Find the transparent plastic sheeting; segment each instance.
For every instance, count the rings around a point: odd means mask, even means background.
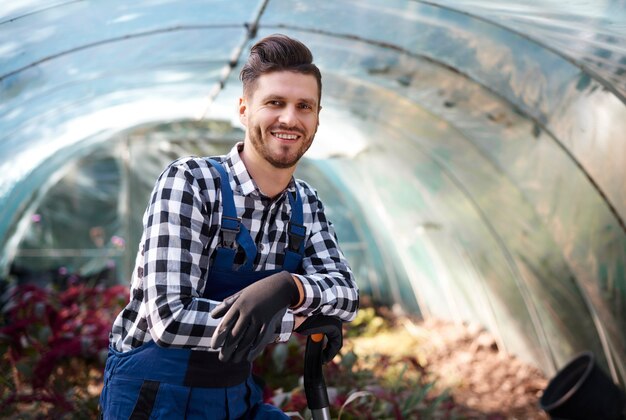
[[[626,10],[623,2],[590,0],[572,3],[552,1],[367,1],[315,2],[270,0],[266,1],[135,1],[11,2],[0,10],[0,261],[4,275],[26,268],[49,272],[60,269],[88,274],[113,267],[117,281],[127,282],[140,232],[141,215],[156,176],[168,162],[181,155],[223,153],[243,134],[236,118],[236,100],[240,93],[238,60],[259,37],[279,31],[293,36],[309,44],[323,73],[324,88],[320,130],[297,174],[317,186],[364,291],[378,302],[399,304],[407,311],[433,317],[479,322],[495,334],[500,348],[514,353],[550,374],[581,350],[592,350],[615,380],[626,381],[626,80]]]

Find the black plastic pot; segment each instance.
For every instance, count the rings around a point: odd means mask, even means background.
[[[540,400],[540,407],[554,419],[572,419],[617,420],[626,419],[626,394],[596,365],[593,353],[585,351],[574,358],[551,379]]]

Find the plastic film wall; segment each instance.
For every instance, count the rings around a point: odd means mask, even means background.
[[[241,92],[237,73],[252,43],[270,33],[283,32],[309,45],[323,74],[323,108],[318,136],[297,174],[317,187],[364,292],[380,303],[395,304],[418,315],[481,323],[497,336],[499,346],[552,374],[580,350],[593,350],[605,370],[623,384],[626,377],[626,7],[622,1],[592,0],[569,3],[545,0],[498,2],[473,0],[423,1],[161,1],[14,1],[0,9],[0,266],[4,286],[17,281],[50,281],[59,270],[88,274],[108,272],[107,281],[126,283],[138,243],[142,214],[155,178],[167,163],[179,156],[221,154],[244,136],[236,118],[236,101]]]

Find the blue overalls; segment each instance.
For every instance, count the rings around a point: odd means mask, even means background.
[[[104,386],[100,399],[104,419],[239,419],[284,419],[289,418],[277,408],[262,402],[262,391],[252,378],[251,363],[245,361],[238,363],[221,363],[217,357],[218,353],[177,348],[162,348],[152,341],[123,354],[110,347],[104,375]],[[260,279],[282,270],[292,273],[300,272],[304,245],[305,229],[303,225],[302,202],[296,187],[296,195],[288,193],[292,211],[288,230],[289,240],[282,269],[278,270],[254,271],[252,266],[256,255],[256,246],[248,230],[238,218],[228,175],[222,165],[215,160],[206,159],[219,172],[223,212],[221,224],[222,245],[216,249],[216,256],[212,264],[202,298],[220,301]],[[246,262],[235,272],[233,268],[236,248],[235,242],[242,247],[246,256]]]

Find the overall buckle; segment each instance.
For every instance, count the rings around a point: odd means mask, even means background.
[[[221,228],[222,236],[222,246],[233,249],[235,248],[236,237],[240,231],[241,218],[235,218],[223,215],[222,218]]]
[[[298,252],[303,241],[306,235],[306,227],[297,223],[293,222],[289,222],[288,234],[289,238],[289,242],[288,247],[291,251]]]

